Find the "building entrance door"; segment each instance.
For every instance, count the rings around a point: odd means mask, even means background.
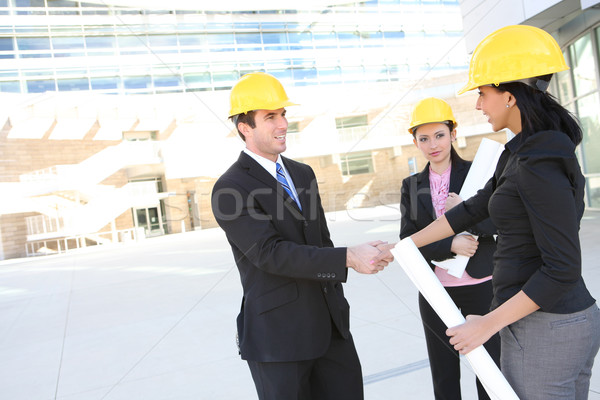
[[[164,235],[165,233],[160,207],[149,207],[147,208],[137,208],[134,213],[136,220],[136,227],[144,228],[147,237],[152,236]]]

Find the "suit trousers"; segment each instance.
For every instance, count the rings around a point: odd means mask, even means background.
[[[362,373],[361,366],[351,334],[347,340],[343,338],[332,323],[332,336],[329,348],[323,356],[317,359],[292,362],[265,362],[247,361],[257,390],[259,400],[364,400]]]
[[[419,294],[419,307],[423,324],[433,383],[435,400],[461,400],[460,375],[460,361],[459,354],[449,342],[449,338],[446,334],[446,326],[421,294]],[[492,289],[492,280],[480,284],[445,288],[456,305],[464,316],[471,314],[478,315],[485,315],[489,310],[493,294]],[[498,333],[487,341],[484,346],[494,361],[499,365],[500,353],[500,339]],[[476,382],[479,400],[488,400],[489,396],[477,378]]]
[[[600,312],[596,304],[585,310],[570,314],[559,314],[537,311],[504,328],[500,332],[502,343],[501,370],[521,400],[584,400],[588,398],[592,366],[600,345]]]

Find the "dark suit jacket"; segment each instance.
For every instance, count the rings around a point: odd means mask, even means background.
[[[302,211],[277,182],[265,169],[243,151],[238,160],[217,180],[212,193],[212,209],[218,223],[225,232],[240,274],[243,291],[241,310],[237,320],[240,352],[243,359],[266,362],[281,362],[307,360],[321,357],[329,347],[333,324],[346,339],[349,334],[349,306],[344,296],[341,283],[347,279],[346,248],[333,248],[326,222],[313,170],[307,165],[282,157],[284,165],[291,176],[302,206]]]
[[[432,202],[429,177],[429,162],[424,169],[419,173],[406,178],[402,181],[401,198],[401,225],[400,238],[402,239],[409,236],[427,226],[436,219],[435,211]],[[492,274],[493,266],[493,254],[497,246],[492,236],[497,230],[489,218],[470,228],[468,231],[479,236],[479,246],[474,256],[470,258],[466,268],[467,273],[474,278],[482,278]],[[456,256],[450,250],[454,235],[445,239],[424,246],[419,249],[424,257],[428,262],[432,269],[435,267],[430,260],[440,261]],[[452,162],[449,192],[459,193],[472,163],[456,157]]]

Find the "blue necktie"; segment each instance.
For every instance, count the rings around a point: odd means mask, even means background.
[[[302,208],[297,198],[295,197],[293,192],[285,176],[282,166],[278,163],[276,163],[276,172],[278,182],[279,182],[291,198],[297,203],[298,207],[302,210]]]

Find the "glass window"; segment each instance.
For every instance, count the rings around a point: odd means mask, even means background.
[[[313,34],[314,38],[315,47],[319,49],[336,48],[337,46],[337,38],[335,32],[317,32]]]
[[[184,82],[186,86],[191,87],[209,87],[211,84],[211,78],[209,72],[205,72],[201,73],[190,73],[184,74]]]
[[[562,99],[564,103],[571,100],[574,96],[574,92],[572,82],[570,69],[565,71],[561,71],[555,74],[554,80],[555,79],[558,91],[558,98]],[[569,58],[563,53],[563,54],[567,60]]]
[[[48,37],[35,37],[33,38],[17,38],[17,46],[19,50],[27,51],[28,50],[50,50],[50,41]]]
[[[61,79],[57,80],[58,90],[61,91],[70,91],[89,90],[89,83],[87,78],[82,78],[80,79]]]
[[[11,58],[15,58],[14,54],[2,54],[2,52],[10,52],[14,51],[13,40],[12,38],[0,38],[0,59]]]
[[[274,76],[278,79],[282,81],[292,81],[293,79],[292,74],[292,70],[288,68],[284,69],[277,69],[273,70],[269,69],[268,73]]]
[[[32,80],[27,82],[27,93],[42,93],[48,91],[55,91],[55,84],[54,80]]]
[[[45,7],[44,0],[15,0],[15,6],[21,8],[26,8],[35,7],[42,8],[38,11],[36,10],[26,11],[17,11],[17,15],[46,15],[44,8]]]
[[[91,49],[98,49],[111,48],[111,49],[116,47],[116,38],[113,36],[87,36],[85,39],[86,48]]]
[[[597,88],[596,77],[596,68],[594,63],[594,59],[592,47],[591,35],[587,34],[579,39],[570,46],[570,52],[573,74],[575,85],[575,92],[576,96],[580,96],[590,92]]]
[[[117,39],[120,54],[142,54],[148,52],[147,44],[145,35],[140,35],[136,36],[118,36]]]
[[[84,49],[84,41],[82,37],[52,37],[52,45],[54,49]]]
[[[177,37],[174,35],[148,35],[148,43],[152,48],[157,47],[177,47]]]
[[[360,45],[360,43],[359,36],[355,33],[344,32],[340,32],[339,31],[338,36],[340,47],[355,47]]]
[[[156,76],[158,77],[154,77],[154,86],[157,87],[177,87],[181,85],[180,77],[176,76]]]
[[[312,83],[318,83],[317,78],[317,72],[316,68],[305,68],[307,69],[302,68],[302,69],[292,69],[295,84],[301,86]]]
[[[179,37],[179,42],[181,46],[203,46],[206,44],[206,40],[205,35],[201,34],[180,34]]]
[[[234,51],[234,35],[231,33],[223,33],[221,34],[207,34],[207,42],[211,51],[221,52],[222,51]]]
[[[220,72],[213,72],[212,77],[213,75],[213,81],[215,85],[223,86],[224,83],[229,85],[229,84],[233,85],[239,78],[238,73],[234,71],[226,71],[228,72],[222,71],[218,71]]]
[[[288,35],[291,50],[299,50],[307,48],[312,48],[312,36],[311,32],[303,32],[299,33],[289,32]]]
[[[341,67],[334,67],[332,68],[319,68],[318,72],[319,76],[319,81],[327,83],[337,83],[341,82]]]
[[[586,179],[586,187],[589,205],[591,207],[600,208],[600,177],[596,176],[594,177],[590,177]]]
[[[121,81],[120,77],[107,77],[103,78],[92,78],[90,79],[92,90],[103,90],[118,89],[120,85]]]
[[[386,40],[403,39],[405,36],[405,32],[403,31],[386,31],[384,34],[384,36]]]
[[[276,33],[263,33],[262,36],[263,42],[266,50],[288,50],[287,42],[287,38],[286,33],[282,32]]]
[[[238,51],[242,50],[243,51],[257,51],[262,50],[260,33],[236,33],[235,36],[236,43],[238,44]]]
[[[582,153],[582,167],[586,174],[595,173],[600,173],[600,157],[596,156],[600,153],[600,121],[598,111],[600,108],[600,103],[598,99],[598,93],[594,93],[578,100],[577,102],[578,116],[583,130]]]
[[[373,162],[371,152],[359,152],[357,153],[353,153],[341,155],[340,160],[342,175],[346,176],[362,174],[369,173],[373,173]]]
[[[416,157],[412,157],[408,159],[408,166],[409,174],[412,175],[416,174],[418,171],[417,161]]]
[[[136,89],[151,88],[151,76],[137,76],[135,77],[124,77],[123,79],[124,89]]]
[[[13,51],[14,49],[13,43],[13,39],[11,38],[0,38],[0,51]]]
[[[4,92],[19,93],[20,91],[20,83],[17,81],[11,81],[7,82],[0,82],[0,92]]]

